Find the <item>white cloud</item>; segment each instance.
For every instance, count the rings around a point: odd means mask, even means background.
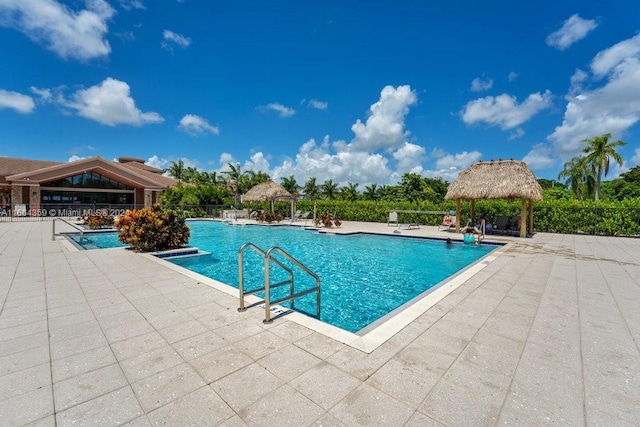
[[[278,113],[282,117],[289,117],[295,114],[295,110],[293,108],[287,107],[279,103],[271,103],[264,106],[257,107],[260,111],[274,111]]]
[[[269,162],[262,152],[256,152],[251,155],[249,160],[247,160],[243,166],[242,170],[246,171],[250,170],[256,172],[260,172],[269,173]]]
[[[69,157],[68,162],[73,162],[89,158],[85,156],[83,156],[73,155]]]
[[[630,168],[638,165],[640,165],[640,147],[635,149],[633,157],[632,157],[628,163]]]
[[[172,50],[175,44],[176,45],[182,48],[187,48],[191,43],[191,39],[182,35],[169,30],[164,30],[163,35],[163,40],[161,44],[162,47],[167,50]]]
[[[392,155],[397,162],[396,170],[401,175],[407,172],[418,173],[419,175],[422,171],[422,164],[425,154],[425,148],[421,146],[407,142],[406,142]]]
[[[493,84],[493,79],[487,79],[483,80],[480,78],[474,78],[471,84],[471,90],[475,92],[478,92],[487,90],[492,88]]]
[[[309,107],[321,110],[326,110],[328,107],[328,102],[325,102],[314,99],[310,99],[312,100],[309,100],[308,105]]]
[[[160,123],[165,120],[156,112],[143,112],[136,107],[134,99],[130,95],[130,88],[127,83],[111,78],[107,78],[101,83],[87,89],[79,90],[72,95],[70,100],[58,101],[64,106],[75,110],[78,115],[109,126],[124,124],[136,126],[153,123]]]
[[[432,156],[437,157],[434,170],[426,170],[423,175],[436,178],[441,178],[449,182],[451,182],[456,179],[459,173],[474,163],[481,159],[482,153],[476,150],[469,152],[465,151],[460,153],[452,154],[445,153],[441,150],[437,149],[431,153]]]
[[[511,132],[510,133],[508,139],[509,140],[517,139],[522,137],[523,135],[524,137],[525,131],[521,128],[517,128]]]
[[[509,82],[511,82],[515,81],[518,77],[518,73],[514,72],[510,72],[507,77]]]
[[[233,155],[229,153],[223,152],[219,157],[219,164],[223,166],[227,166],[230,163],[234,163],[235,161]]]
[[[560,29],[548,35],[546,39],[546,44],[559,50],[565,50],[575,43],[583,39],[593,30],[598,26],[595,20],[588,20],[580,18],[578,14],[574,14],[565,21]]]
[[[530,169],[544,169],[556,166],[558,162],[557,158],[553,155],[553,151],[549,145],[544,143],[540,143],[534,145],[530,151],[526,154],[522,160],[527,164]]]
[[[270,174],[276,183],[283,177],[294,175],[299,183],[304,184],[310,177],[315,177],[318,184],[322,184],[325,180],[331,179],[340,185],[344,185],[348,182],[359,183],[365,185],[369,183],[381,183],[390,184],[389,179],[392,171],[388,168],[388,160],[381,155],[372,153],[343,151],[339,150],[331,151],[331,147],[345,147],[344,142],[339,141],[330,146],[328,135],[319,146],[312,138],[301,146],[295,158],[283,161],[281,165],[274,168]]]
[[[197,115],[187,114],[180,121],[178,128],[183,131],[189,134],[194,136],[198,135],[202,135],[208,133],[219,135],[219,128],[215,126],[210,125],[207,120]]]
[[[609,48],[602,51],[597,54],[592,61],[590,67],[595,77],[603,77],[614,72],[629,59],[638,59],[640,56],[640,34],[639,34],[631,38],[618,43]]]
[[[32,98],[26,95],[11,91],[0,89],[0,111],[4,108],[9,108],[13,109],[19,113],[25,114],[32,113],[35,108],[35,104]]]
[[[18,30],[34,41],[41,44],[61,57],[85,60],[109,55],[111,48],[105,37],[108,30],[107,23],[116,12],[105,0],[86,0],[86,10],[74,11],[67,6],[55,0],[1,0],[0,5],[0,25]]]
[[[160,169],[168,169],[172,163],[182,160],[185,167],[193,167],[200,170],[200,161],[191,159],[184,157],[177,157],[161,158],[156,155],[152,155],[144,164]]]
[[[352,149],[359,151],[374,151],[378,149],[393,149],[402,144],[409,133],[404,128],[404,120],[409,111],[409,107],[417,103],[417,96],[409,85],[395,87],[387,85],[381,92],[379,100],[370,106],[370,114],[364,124],[359,118],[352,127],[355,137],[350,144]]]
[[[143,0],[120,0],[121,7],[126,10],[139,9],[145,9],[145,7],[142,1]]]
[[[575,74],[571,80],[571,88],[562,123],[546,138],[553,143],[555,154],[564,159],[571,157],[579,153],[583,147],[582,140],[610,132],[616,139],[640,120],[640,34],[599,52],[591,63],[591,75]],[[588,90],[581,87],[588,86]]]
[[[528,96],[526,100],[520,104],[517,104],[515,96],[503,94],[496,97],[490,96],[468,102],[461,113],[463,121],[467,124],[482,122],[492,125],[498,125],[504,130],[511,129],[521,125],[527,121],[539,112],[551,106],[551,92],[547,90],[542,94],[538,92]]]

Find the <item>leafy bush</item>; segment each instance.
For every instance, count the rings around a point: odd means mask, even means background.
[[[158,251],[178,248],[188,243],[190,235],[190,230],[186,224],[184,215],[176,211],[163,209],[156,205],[150,208],[128,211],[115,222],[115,226],[118,231],[118,237],[120,241],[131,246],[134,250],[142,252]]]
[[[277,211],[271,212],[265,210],[265,211],[262,212],[256,217],[257,221],[262,222],[272,223],[273,222],[278,222],[282,220],[283,218],[281,214]]]
[[[84,225],[91,229],[108,228],[113,227],[114,223],[114,217],[109,215],[104,215],[99,212],[96,212],[85,218],[84,219]]]

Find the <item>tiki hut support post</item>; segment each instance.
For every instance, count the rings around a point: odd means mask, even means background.
[[[470,202],[470,218],[468,218],[472,221],[475,221],[476,219],[475,206],[475,199],[472,199]],[[475,224],[475,223],[476,222],[472,223]]]
[[[527,235],[527,199],[523,198],[521,200],[520,229],[520,237],[526,237]]]
[[[528,219],[528,223],[529,229],[532,233],[533,231],[533,200],[529,200]]]
[[[456,220],[455,218],[456,224],[455,223],[456,228],[456,232],[460,232],[461,227],[460,226],[461,207],[461,203],[460,199],[456,199]]]

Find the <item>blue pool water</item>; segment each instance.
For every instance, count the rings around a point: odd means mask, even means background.
[[[245,242],[250,242],[265,250],[278,245],[321,277],[321,320],[351,332],[356,332],[374,322],[413,298],[421,294],[497,248],[493,245],[467,245],[456,243],[448,246],[441,240],[365,234],[347,235],[324,234],[295,227],[236,226],[212,221],[194,221],[188,223],[192,231],[189,244],[210,253],[210,255],[172,259],[168,261],[232,286],[238,287],[238,250]],[[264,259],[254,251],[248,249],[244,255],[245,289],[258,289],[264,285]],[[295,310],[315,315],[316,309],[315,293],[295,301]],[[295,268],[296,291],[313,287],[315,280]],[[99,241],[108,237],[103,233],[84,237],[92,245],[99,247],[114,247]],[[272,283],[286,278],[282,270],[273,265],[271,271]],[[272,292],[272,299],[278,298],[285,289],[279,288]]]

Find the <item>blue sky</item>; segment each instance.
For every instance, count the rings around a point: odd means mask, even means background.
[[[313,176],[320,183],[329,178],[341,184],[396,184],[407,171],[451,181],[474,161],[512,158],[526,161],[537,176],[555,180],[565,161],[580,153],[583,139],[607,133],[628,143],[620,151],[626,164],[612,167],[607,180],[640,163],[640,8],[635,0],[510,2],[498,1],[419,2],[412,0],[378,1],[337,1],[67,0],[0,0],[0,156],[65,161],[94,156],[112,159],[122,156],[143,158],[150,164],[164,169],[179,159],[204,171],[223,171],[229,163],[239,164],[243,170],[265,171],[276,181],[293,174],[300,184]]]

